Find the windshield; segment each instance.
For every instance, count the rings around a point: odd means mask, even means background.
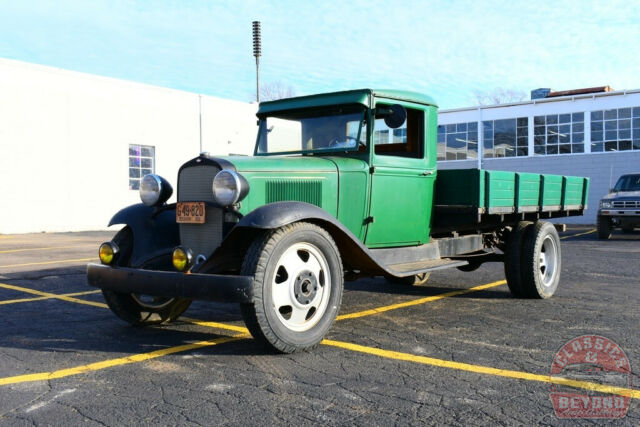
[[[356,151],[360,146],[364,146],[366,138],[364,115],[366,110],[360,105],[354,106],[344,106],[310,110],[300,110],[284,113],[277,113],[273,116],[261,119],[256,151],[257,155],[301,153],[347,151]]]
[[[635,175],[625,175],[620,177],[614,188],[614,192],[627,191],[640,191],[640,173]]]

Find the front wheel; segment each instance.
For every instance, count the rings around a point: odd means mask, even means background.
[[[182,298],[161,297],[145,295],[122,293],[103,289],[102,293],[111,311],[119,318],[135,326],[144,326],[174,321],[190,306],[191,300]],[[120,249],[115,265],[126,267],[130,266],[130,260],[133,248],[133,235],[131,230],[127,225],[114,236],[113,240]]]
[[[329,233],[319,226],[304,222],[291,224],[259,236],[250,246],[243,262],[241,274],[254,277],[254,303],[241,305],[241,310],[246,324],[254,339],[275,351],[289,353],[311,349],[319,344],[331,326],[339,310],[343,291],[343,270],[339,251]]]
[[[602,216],[598,216],[597,221],[597,228],[598,238],[606,240],[609,239],[612,233],[612,227],[610,219]]]
[[[556,291],[559,283],[561,267],[561,249],[559,236],[553,224],[543,221],[539,221],[528,227],[525,233],[522,245],[521,272],[521,282],[522,290],[527,297],[534,298],[550,298]]]

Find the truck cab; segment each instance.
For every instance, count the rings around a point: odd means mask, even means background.
[[[194,299],[239,303],[246,325],[255,339],[269,348],[282,352],[309,350],[320,343],[339,311],[344,280],[384,275],[391,284],[425,284],[431,271],[454,267],[470,272],[486,261],[504,262],[508,286],[516,297],[551,298],[560,281],[561,249],[556,227],[542,219],[581,214],[587,208],[588,178],[475,170],[436,172],[437,104],[428,96],[406,91],[364,89],[279,100],[260,104],[258,112],[258,132],[253,156],[211,156],[205,153],[186,162],[177,173],[177,204],[166,204],[173,190],[168,180],[153,174],[143,177],[140,190],[142,204],[131,206],[117,213],[109,224],[124,224],[124,229],[98,249],[102,264],[88,265],[88,284],[101,288],[109,306],[120,319],[139,325],[176,320]]]

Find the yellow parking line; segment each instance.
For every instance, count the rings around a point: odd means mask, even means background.
[[[107,308],[107,305],[103,303],[95,302],[76,298],[69,296],[62,295],[45,292],[19,286],[0,283],[0,288],[3,288],[38,295],[43,297],[59,299],[61,300],[103,308]]]
[[[129,356],[97,362],[89,364],[54,371],[20,375],[10,377],[0,378],[0,386],[19,383],[48,380],[66,377],[104,369],[127,364],[137,363],[164,356],[172,354],[226,343],[246,338],[248,336],[244,335],[243,336],[223,337],[213,340],[201,341],[189,344],[171,347],[146,353],[136,354]]]
[[[640,399],[640,391],[619,387],[605,385],[519,371],[508,370],[479,365],[457,362],[364,346],[352,343],[324,339],[321,344],[385,358],[451,369],[501,377],[562,385],[588,390]],[[245,327],[215,322],[205,321],[189,318],[182,318],[182,320],[200,326],[236,332],[241,334],[233,337],[225,337],[209,341],[203,341],[120,358],[107,360],[86,365],[49,372],[21,375],[10,377],[0,378],[0,386],[3,385],[60,378],[132,363],[136,363],[167,355],[238,340],[251,337]],[[341,319],[365,316],[407,306],[414,305],[501,285],[505,281],[499,281],[460,291],[456,291],[372,310],[347,315]],[[0,284],[1,287],[39,294],[51,295],[67,301],[105,307],[106,305],[61,295],[55,295],[11,285]]]
[[[39,301],[49,299],[54,299],[57,297],[51,296],[41,296],[39,297],[29,298],[25,298],[9,300],[0,301],[0,305],[4,305],[18,303]],[[100,290],[96,290],[92,291],[88,291],[63,294],[54,294],[58,297],[69,297],[86,295],[100,293]]]
[[[57,249],[74,248],[79,247],[96,246],[93,244],[87,244],[83,245],[61,246],[42,247],[34,248],[15,249],[9,250],[4,250],[0,251],[0,254],[9,253],[13,253],[30,251],[47,250]]]
[[[336,318],[336,320],[341,320],[357,318],[378,314],[389,311],[423,304],[451,297],[470,293],[495,287],[506,284],[506,279],[466,289],[458,290],[427,297],[390,305],[348,314],[341,315]]]
[[[596,229],[593,229],[586,232],[565,236],[560,238],[561,240],[564,239],[581,236],[593,233],[597,231]]]
[[[518,371],[508,370],[479,365],[457,362],[382,349],[345,342],[325,339],[320,344],[391,359],[398,360],[445,368],[456,370],[515,379],[563,385],[586,390],[618,395],[640,399],[640,391],[631,389],[563,378]],[[202,321],[189,318],[181,318],[193,324],[218,329],[244,333],[248,333],[247,328],[222,323]]]
[[[385,358],[410,362],[475,373],[531,381],[564,385],[580,389],[588,390],[640,399],[640,391],[625,388],[563,378],[517,371],[501,369],[490,367],[450,361],[428,357],[370,347],[344,342],[324,339],[322,344],[362,353],[373,355]]]
[[[95,258],[72,259],[42,262],[26,263],[20,264],[4,265],[0,265],[0,268],[21,267],[26,266],[43,265],[63,263],[83,262],[90,261],[97,259]]]

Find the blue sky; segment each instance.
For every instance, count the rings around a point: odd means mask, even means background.
[[[255,63],[252,55],[251,20],[262,20],[263,46],[261,73],[262,82],[281,82],[292,87],[297,95],[363,87],[406,89],[432,94],[443,109],[475,105],[474,90],[487,91],[500,87],[526,92],[538,87],[549,87],[559,90],[608,84],[616,89],[640,89],[640,1],[414,1],[410,0],[306,2],[302,1],[108,0],[0,0],[0,57],[9,58],[250,102],[255,92]]]

